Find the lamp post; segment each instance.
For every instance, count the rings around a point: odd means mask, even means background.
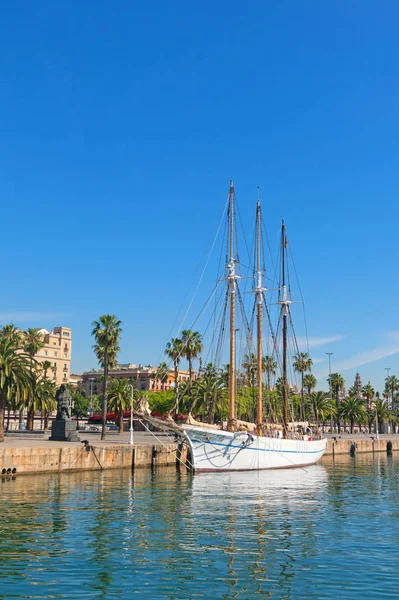
[[[134,389],[131,383],[127,387],[131,393],[131,397],[130,416],[130,439],[129,444],[132,445],[134,444],[133,437],[133,405]]]

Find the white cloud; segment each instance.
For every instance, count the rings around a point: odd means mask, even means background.
[[[45,312],[23,311],[15,311],[7,313],[0,313],[0,324],[16,323],[29,322],[42,323],[57,320],[67,316],[67,313],[53,312]]]
[[[334,363],[333,366],[333,372],[342,372],[351,369],[358,368],[361,366],[372,363],[395,354],[399,353],[399,332],[388,332],[384,337],[388,338],[389,342],[390,343],[382,344],[371,349],[348,358]],[[328,375],[328,372],[318,374],[319,377],[324,377]]]
[[[314,358],[312,357],[313,364],[318,364],[323,362],[327,359],[321,358]]]
[[[344,339],[346,337],[343,335],[334,335],[336,336],[324,337],[318,337],[312,336],[307,338],[305,337],[300,337],[297,339],[299,348],[305,347],[309,347],[309,349],[316,348],[321,346],[338,342]],[[399,336],[399,331],[398,334]]]

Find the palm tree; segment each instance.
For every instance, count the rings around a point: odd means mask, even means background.
[[[304,386],[307,390],[308,395],[310,396],[312,392],[316,387],[317,383],[317,381],[316,377],[312,374],[306,374],[303,379]]]
[[[399,379],[394,375],[386,377],[385,381],[385,385],[384,396],[387,398],[391,397],[391,409],[393,409],[394,405],[394,398],[395,394],[399,389]]]
[[[345,385],[345,381],[342,376],[338,373],[332,373],[328,379],[328,381],[332,393],[335,398],[336,405],[337,425],[338,429],[338,433],[340,433],[339,405],[340,405],[339,395],[341,390]]]
[[[165,350],[165,354],[173,361],[174,367],[175,393],[175,398],[174,407],[176,419],[179,411],[179,395],[178,368],[183,352],[183,344],[181,339],[177,338],[172,338],[171,342],[168,342]]]
[[[170,370],[169,367],[166,362],[161,362],[157,368],[156,374],[155,375],[155,379],[160,382],[162,386],[162,390],[164,391],[164,385],[167,381],[169,377]]]
[[[94,351],[97,357],[99,364],[103,367],[104,373],[104,385],[102,409],[102,428],[101,439],[105,440],[107,407],[107,397],[108,375],[109,369],[116,364],[117,355],[120,350],[119,344],[122,331],[122,321],[117,319],[115,315],[106,314],[99,317],[99,320],[92,323],[93,328],[92,333],[96,342],[93,346]]]
[[[43,378],[46,379],[47,379],[47,372],[49,369],[53,369],[52,363],[50,361],[46,360],[41,363],[41,367],[43,371]]]
[[[8,325],[3,325],[0,329],[0,337],[7,339],[14,342],[17,346],[22,347],[23,344],[24,334],[21,330],[17,329],[14,325],[10,324],[6,324]]]
[[[324,421],[326,417],[328,418],[334,411],[334,405],[332,400],[330,396],[324,392],[318,391],[310,394],[311,407],[312,406],[317,427],[320,428],[320,417]]]
[[[34,391],[36,380],[36,376],[34,371],[37,364],[34,358],[37,353],[45,346],[44,342],[43,335],[38,328],[29,328],[24,335],[24,351],[30,356],[32,393],[28,399],[29,406],[27,412],[27,430],[33,430],[34,422],[35,404]],[[20,413],[20,423],[21,421],[23,410]]]
[[[123,433],[123,412],[130,406],[131,398],[131,382],[127,379],[120,379],[116,378],[111,380],[109,387],[109,392],[108,396],[109,406],[111,410],[118,413],[119,433]]]
[[[253,354],[245,354],[243,358],[242,366],[243,370],[244,368],[247,385],[253,386],[254,384],[255,375],[257,370],[257,359],[256,355],[252,353]]]
[[[362,392],[363,396],[367,399],[367,408],[370,408],[371,404],[371,400],[373,399],[375,395],[375,391],[370,382],[369,380],[368,384],[363,387]]]
[[[56,409],[57,405],[55,398],[56,394],[56,384],[55,382],[45,378],[39,380],[36,389],[36,409],[41,411],[42,419],[44,418],[44,430],[48,429],[48,425],[49,415],[51,411]]]
[[[308,353],[303,352],[299,352],[292,358],[294,359],[293,366],[296,372],[300,373],[301,377],[301,418],[304,422],[305,418],[304,397],[304,374],[309,371],[311,371],[311,369],[313,362]]]
[[[183,347],[183,354],[188,361],[189,365],[189,376],[190,382],[192,379],[192,362],[201,352],[203,347],[201,334],[199,332],[195,332],[191,330],[183,330],[181,339]]]
[[[378,422],[378,431],[381,432],[382,428],[384,422],[389,420],[391,414],[388,406],[388,402],[378,398],[375,403],[375,417]]]
[[[364,402],[361,398],[357,397],[348,397],[343,400],[340,404],[339,412],[339,416],[345,421],[346,420],[350,421],[350,432],[352,435],[355,422],[356,422],[360,425],[367,419],[367,415],[366,408]]]
[[[198,410],[201,406],[209,424],[214,423],[216,412],[221,419],[224,408],[228,406],[225,401],[227,397],[225,383],[222,372],[215,367],[211,362],[205,368],[202,377],[198,379],[192,387],[191,394],[192,400],[189,407],[189,413],[194,407]]]
[[[0,341],[0,442],[4,442],[4,425],[5,409],[7,404],[13,397],[16,402],[22,402],[26,397],[30,384],[29,355],[21,351],[14,341],[3,338]]]

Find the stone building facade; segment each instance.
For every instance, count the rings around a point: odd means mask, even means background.
[[[70,328],[64,327],[55,327],[51,332],[44,329],[39,330],[43,336],[44,346],[35,356],[36,361],[42,363],[49,360],[51,367],[46,375],[49,379],[53,379],[57,386],[64,384],[69,383],[71,370],[72,340],[72,332]]]

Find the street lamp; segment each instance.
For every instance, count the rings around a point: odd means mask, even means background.
[[[133,403],[134,389],[132,385],[133,384],[128,384],[127,388],[131,393],[131,397],[130,416],[130,442],[129,440],[130,445],[133,445],[134,441],[133,440]]]

